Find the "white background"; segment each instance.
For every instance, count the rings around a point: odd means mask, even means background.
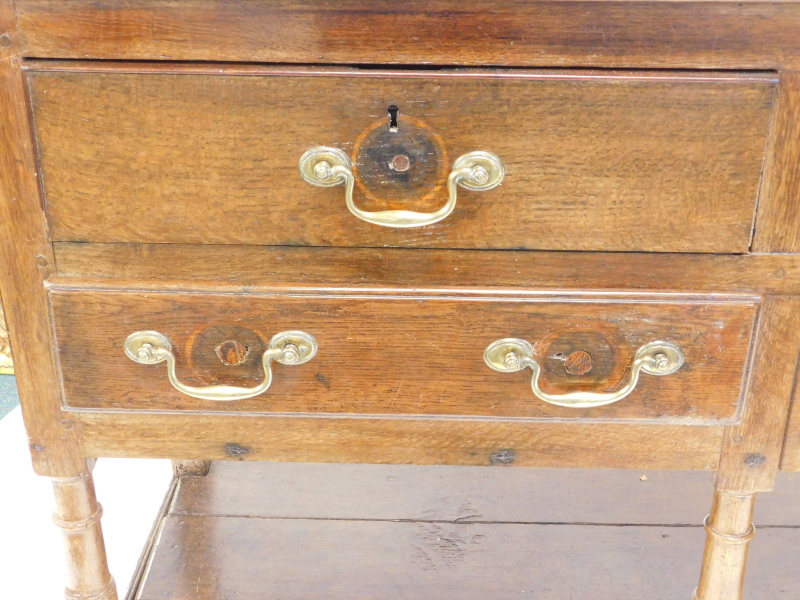
[[[60,531],[52,522],[54,503],[50,479],[33,474],[20,410],[19,406],[0,420],[0,565],[0,600],[62,600],[66,579],[64,554]],[[127,459],[100,459],[94,471],[94,476],[98,498],[105,510],[102,522],[111,572],[116,580],[120,598],[124,596],[143,547],[171,480],[171,464],[165,460]]]

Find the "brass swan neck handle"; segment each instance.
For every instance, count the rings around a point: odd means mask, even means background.
[[[255,387],[241,387],[225,385],[215,385],[200,387],[190,386],[180,381],[176,372],[176,361],[171,342],[167,336],[156,331],[139,331],[130,335],[126,340],[124,346],[126,355],[133,361],[141,364],[150,365],[166,362],[168,378],[173,387],[182,393],[195,398],[214,401],[235,401],[254,397],[264,392],[270,387],[272,380],[272,360],[286,365],[298,365],[310,361],[317,353],[318,345],[314,337],[302,331],[288,331],[282,332],[273,337],[261,360],[264,372],[264,379]]]
[[[500,185],[504,177],[504,165],[497,156],[488,152],[478,151],[467,153],[456,160],[447,180],[448,200],[440,209],[430,213],[423,213],[405,210],[365,211],[357,207],[353,198],[355,179],[350,158],[339,148],[317,147],[305,152],[299,162],[299,169],[302,179],[313,185],[323,187],[331,187],[344,184],[346,205],[352,214],[364,221],[381,226],[399,228],[421,227],[441,221],[450,215],[456,207],[458,186],[475,191],[483,191],[492,189]]]
[[[532,389],[535,396],[541,400],[557,406],[577,408],[587,408],[603,406],[622,400],[634,390],[642,372],[652,375],[663,376],[674,373],[684,364],[684,355],[679,347],[669,342],[655,341],[644,345],[637,350],[632,363],[630,376],[626,384],[616,392],[604,393],[582,391],[559,394],[551,394],[543,391],[538,384],[542,368],[535,359],[532,345],[527,341],[516,338],[508,338],[498,340],[489,345],[484,354],[484,360],[489,367],[500,372],[515,372],[527,368],[532,370]]]

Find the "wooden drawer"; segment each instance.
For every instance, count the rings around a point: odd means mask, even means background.
[[[371,246],[741,253],[748,252],[775,87],[774,76],[767,74],[708,73],[465,71],[383,71],[225,66],[218,67],[149,65],[111,67],[37,62],[27,71],[50,231],[53,241],[332,246]],[[297,162],[306,150],[319,145],[341,149],[354,160],[355,204],[365,211],[405,210],[428,213],[446,204],[447,178],[458,156],[475,151],[491,151],[506,164],[502,185],[486,192],[460,189],[454,213],[436,224],[400,230],[364,222],[348,211],[343,187],[318,188],[300,179]],[[398,108],[397,132],[390,131],[389,108]]]
[[[51,291],[65,402],[70,409],[171,410],[257,413],[279,415],[370,415],[397,418],[428,417],[432,418],[626,420],[700,424],[732,423],[740,416],[742,390],[757,302],[749,297],[714,299],[692,296],[456,292],[418,293],[391,291],[354,294],[336,290],[235,293],[194,293],[79,290],[55,287]],[[592,408],[560,407],[533,397],[530,369],[505,374],[491,369],[484,362],[484,350],[497,339],[521,338],[534,345],[534,358],[541,366],[540,386],[544,393],[614,392],[630,380],[634,354],[643,345],[660,339],[682,348],[686,361],[678,371],[662,378],[643,373],[632,393],[616,403]],[[305,365],[272,364],[273,382],[263,394],[234,402],[204,401],[179,392],[169,383],[165,364],[136,364],[123,351],[127,336],[141,330],[156,330],[169,338],[176,360],[176,374],[181,383],[193,386],[228,385],[250,388],[265,378],[261,358],[273,334],[298,329],[316,337],[319,352]]]

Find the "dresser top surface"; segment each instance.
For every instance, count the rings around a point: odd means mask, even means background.
[[[62,58],[372,64],[535,66],[562,67],[788,69],[800,67],[800,2],[764,2],[578,1],[521,2],[517,0],[499,0],[465,3],[448,0],[413,1],[394,6],[378,0],[301,3],[290,0],[268,2],[209,0],[177,0],[167,3],[144,0],[115,0],[99,3],[88,0],[17,0],[16,7],[25,57]]]

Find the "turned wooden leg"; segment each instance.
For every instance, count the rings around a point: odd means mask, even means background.
[[[63,530],[68,563],[68,583],[65,593],[66,600],[118,600],[115,583],[109,572],[100,522],[103,507],[97,502],[92,475],[88,474],[83,476],[72,478],[54,478],[53,483],[56,502],[56,511],[53,516],[55,523]]]
[[[721,491],[715,491],[711,514],[706,518],[705,525],[707,536],[700,581],[694,595],[694,600],[741,600],[748,546],[755,532],[752,520],[755,494],[743,494]]]
[[[172,460],[173,470],[174,477],[193,476],[204,476],[208,474],[211,466],[211,461],[201,460]]]

